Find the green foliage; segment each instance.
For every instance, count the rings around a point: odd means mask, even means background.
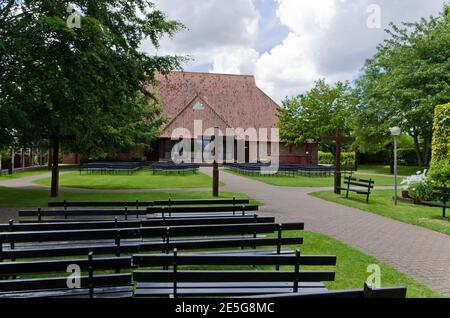
[[[355,164],[355,153],[353,152],[342,152],[341,155],[341,165],[344,166],[354,166]],[[335,155],[331,153],[321,152],[319,152],[319,163],[322,164],[334,164],[335,160]]]
[[[81,13],[81,28],[72,28],[65,22],[69,15],[67,8],[69,1],[39,1],[10,1],[0,9],[0,81],[1,100],[0,134],[7,135],[13,132],[21,143],[30,144],[43,139],[63,138],[65,149],[75,150],[86,156],[95,156],[132,147],[142,147],[157,137],[163,118],[157,103],[146,87],[146,83],[153,83],[155,72],[166,73],[180,67],[180,58],[172,56],[150,56],[139,50],[142,40],[148,38],[155,48],[163,36],[171,36],[183,26],[179,22],[167,20],[162,12],[155,9],[150,0],[77,0],[69,2],[78,7]],[[75,141],[64,141],[64,137],[75,137]],[[6,121],[2,113],[7,113]]]
[[[444,161],[435,162],[431,168],[429,172],[429,176],[439,184],[442,185],[450,185],[450,163],[446,160],[442,160]]]
[[[435,110],[435,117],[433,131],[432,158],[432,165],[436,164],[441,161],[450,161],[450,103],[445,104],[437,106]]]
[[[322,136],[335,135],[337,128],[343,128],[346,134],[349,132],[347,119],[350,114],[352,96],[350,85],[346,82],[339,82],[334,86],[329,86],[323,78],[315,83],[315,87],[306,93],[283,101],[283,106],[279,111],[279,118],[280,138],[285,142],[292,145],[299,145],[310,139],[321,141]],[[321,148],[331,152],[335,152],[331,143],[321,143]]]
[[[435,199],[435,195],[434,195],[436,184],[430,177],[423,182],[419,183],[418,182],[415,186],[408,188],[408,195],[414,199],[424,201],[431,201]]]
[[[367,61],[363,70],[363,74],[356,84],[355,95],[358,102],[353,120],[357,138],[359,144],[379,145],[389,136],[388,127],[399,126],[414,139],[414,145],[418,152],[418,159],[419,165],[428,165],[431,146],[434,106],[450,101],[450,33],[450,15],[443,13],[436,17],[431,17],[416,23],[404,23],[400,26],[392,25],[388,31],[390,38],[380,45],[375,56]]]
[[[417,166],[418,164],[417,160],[416,151],[415,149],[407,149],[399,148],[397,151],[398,159],[398,163],[399,165],[410,166]]]

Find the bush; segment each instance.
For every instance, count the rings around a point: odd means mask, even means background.
[[[406,178],[402,183],[404,190],[407,190],[410,197],[416,200],[427,201],[431,201],[435,198],[434,191],[435,193],[434,187],[436,186],[436,182],[426,175],[427,169],[422,172],[419,171],[416,175],[414,175]]]
[[[434,181],[440,185],[450,185],[450,164],[447,160],[443,160],[433,164],[432,168],[430,170],[429,175]]]
[[[344,166],[354,166],[355,164],[355,153],[353,152],[342,152],[341,155],[341,165]],[[327,164],[334,165],[335,161],[335,158],[334,154],[330,153],[323,152],[319,152],[319,163],[322,164]]]
[[[362,163],[367,164],[376,164],[389,165],[391,158],[391,150],[385,149],[373,154],[361,154],[360,157]],[[416,166],[418,165],[416,152],[414,148],[400,148],[397,150],[398,158],[398,164],[405,166]]]
[[[435,116],[433,128],[432,158],[432,166],[436,163],[443,161],[450,161],[450,103],[446,104],[440,105],[435,108]]]

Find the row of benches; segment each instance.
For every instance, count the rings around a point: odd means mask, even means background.
[[[294,176],[298,175],[311,177],[316,176],[326,177],[331,176],[334,172],[334,166],[310,165],[305,165],[283,164],[278,165],[275,169],[270,168],[268,164],[254,163],[249,163],[241,164],[235,163],[233,164],[226,164],[225,167],[236,172],[247,175],[279,175]],[[350,167],[343,167],[341,170],[345,172],[354,171],[354,168]]]
[[[171,201],[171,206],[151,206],[141,212],[145,213],[150,209],[159,209],[154,213],[146,214],[131,220],[120,219],[105,210],[90,210],[88,214],[80,210],[67,210],[68,206],[84,206],[79,202],[64,202],[51,204],[65,207],[66,218],[62,220],[54,219],[33,223],[29,221],[0,225],[0,297],[106,297],[215,296],[248,296],[281,294],[296,297],[328,293],[322,282],[334,280],[334,271],[322,270],[322,266],[335,266],[336,256],[304,255],[287,247],[302,245],[303,239],[298,236],[285,236],[283,231],[301,231],[305,226],[301,223],[276,224],[274,217],[261,217],[256,214],[236,213],[237,204],[249,204],[248,200],[236,199],[226,201],[197,201],[198,206],[181,206],[181,201]],[[70,266],[78,267],[83,274],[79,280],[79,288],[72,289],[67,286],[68,277],[63,275]],[[123,202],[115,203],[96,202],[100,206],[122,206]],[[303,265],[321,268],[316,270],[302,270]],[[405,290],[399,287],[397,296],[404,296]],[[223,202],[234,202],[236,205],[222,206]],[[30,216],[31,212],[21,211],[21,215]],[[58,213],[45,216],[59,217]],[[78,219],[89,216],[89,221]],[[171,213],[162,213],[168,208]]]
[[[144,162],[94,162],[90,163],[83,163],[79,165],[79,171],[81,175],[83,172],[91,174],[119,174],[121,173],[132,174],[142,169],[144,165]]]
[[[164,173],[165,175],[177,173],[175,174],[182,174],[191,173],[196,174],[200,168],[199,165],[194,164],[190,164],[184,163],[176,164],[172,162],[160,162],[156,163],[153,163],[151,166],[152,171],[154,175],[158,174],[159,173]]]

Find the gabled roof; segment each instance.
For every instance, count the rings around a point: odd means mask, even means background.
[[[173,129],[182,127],[192,130],[194,120],[204,120],[204,129],[217,126],[223,131],[227,128],[241,128],[245,129],[252,128],[268,128],[270,133],[270,128],[275,128],[278,121],[277,113],[278,105],[262,91],[257,87],[254,76],[205,73],[173,72],[166,76],[156,74],[158,85],[149,89],[156,94],[163,108],[164,114],[168,116],[170,120],[163,129],[163,137],[170,137]],[[205,104],[205,110],[194,110],[194,106],[199,101]]]

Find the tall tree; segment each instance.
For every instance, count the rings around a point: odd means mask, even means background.
[[[431,17],[416,23],[403,23],[400,27],[393,24],[387,31],[390,37],[378,47],[378,51],[375,56],[367,61],[363,70],[363,75],[356,83],[356,90],[359,102],[355,122],[365,123],[357,127],[357,134],[368,143],[382,140],[388,136],[388,128],[397,125],[413,138],[419,165],[428,165],[430,157],[434,107],[450,100],[450,12],[448,5],[438,17]]]
[[[282,108],[279,111],[279,119],[280,137],[283,141],[293,145],[298,145],[302,144],[308,139],[313,139],[319,142],[323,136],[334,135],[337,128],[343,128],[345,133],[348,133],[350,128],[348,119],[352,111],[353,99],[351,88],[347,82],[339,82],[332,86],[327,84],[324,79],[320,79],[315,83],[315,87],[306,93],[302,95],[284,100]],[[334,153],[335,149],[332,143],[321,143],[321,149]]]
[[[46,138],[51,141],[53,149],[52,186],[52,196],[58,196],[59,155],[62,142],[86,154],[97,155],[115,149],[145,145],[156,136],[163,119],[156,101],[146,88],[147,83],[154,83],[154,72],[166,73],[180,67],[181,58],[174,56],[157,57],[148,55],[140,51],[141,42],[148,37],[156,48],[161,38],[166,35],[171,36],[183,26],[179,22],[167,20],[164,14],[156,9],[150,0],[76,0],[72,1],[52,0],[6,1],[0,8],[0,19],[7,22],[0,25],[0,86],[2,109],[13,109],[23,116],[21,126],[16,129],[18,139],[25,142]],[[76,8],[80,14],[78,24],[72,8]]]

